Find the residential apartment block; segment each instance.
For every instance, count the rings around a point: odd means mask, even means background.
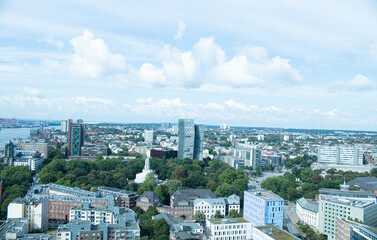
[[[136,206],[136,200],[137,200],[139,196],[135,192],[121,189],[104,186],[98,186],[97,188],[98,192],[100,192],[102,196],[109,195],[115,196],[115,205],[118,206],[128,208],[132,208]]]
[[[49,213],[48,202],[46,199],[36,200],[29,201],[22,198],[16,198],[8,205],[7,212],[7,219],[14,219],[27,218],[28,227],[28,231],[32,232],[37,231],[43,231],[47,230],[48,226],[48,215]]]

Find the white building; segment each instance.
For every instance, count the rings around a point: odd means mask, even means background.
[[[289,141],[290,138],[289,135],[284,135],[283,138],[284,141]]]
[[[337,146],[319,146],[318,151],[318,162],[320,163],[329,164],[333,164],[356,165],[363,165],[363,157],[364,151],[360,148],[356,146],[355,147]]]
[[[154,134],[153,130],[145,130],[144,132],[144,136],[145,142],[152,143],[153,143],[153,134]]]
[[[136,177],[134,181],[136,183],[143,183],[145,181],[146,177],[149,173],[153,173],[157,183],[158,179],[158,175],[154,173],[154,171],[150,169],[150,160],[148,157],[145,161],[145,165],[144,168],[141,173],[136,174]]]
[[[114,222],[114,215],[113,211],[108,209],[105,207],[91,207],[88,203],[84,203],[80,206],[76,206],[72,208],[71,207],[69,218],[70,221],[75,220],[89,221],[92,223],[97,225],[102,223],[106,223],[113,224]]]
[[[61,132],[65,133],[68,132],[68,120],[62,120],[61,123]]]
[[[257,138],[259,142],[260,141],[264,141],[264,135],[262,134],[258,134]]]
[[[210,219],[213,218],[216,213],[216,211],[219,211],[221,215],[226,216],[228,215],[231,210],[236,210],[239,214],[240,210],[240,199],[237,195],[233,194],[227,198],[212,198],[204,199],[200,198],[196,199],[193,201],[194,207],[194,214],[199,211],[204,213],[206,217],[206,219]]]
[[[318,229],[319,219],[318,207],[318,203],[304,198],[302,198],[296,201],[296,213],[300,219],[302,221],[307,224],[308,224]]]
[[[36,230],[44,231],[48,229],[48,210],[49,212],[48,204],[48,200],[38,200],[28,201],[22,198],[17,198],[10,203],[9,204],[7,210],[7,219],[24,218],[28,218],[28,231],[32,232]]]
[[[226,218],[224,219],[210,219],[206,221],[206,225],[210,231],[210,235],[209,239],[214,240],[247,240],[251,239],[252,230],[251,223],[242,218]]]
[[[337,218],[346,219],[350,218],[354,220],[357,219],[361,221],[367,225],[377,227],[377,206],[375,198],[361,198],[349,196],[339,196],[319,194],[319,232],[327,236],[329,240],[335,240],[337,233]]]
[[[25,150],[17,150],[15,154],[15,156],[13,164],[15,166],[25,166],[29,168],[29,169],[33,171],[37,170],[44,160],[44,156],[40,152]]]
[[[282,240],[280,239],[289,240],[293,240],[300,239],[296,237],[287,232],[272,225],[268,225],[266,226],[253,227],[253,240]]]
[[[236,145],[233,154],[233,156],[237,158],[243,159],[246,161],[245,162],[244,166],[253,167],[254,169],[262,164],[262,153],[260,149],[253,145],[243,144],[238,144],[240,145]]]

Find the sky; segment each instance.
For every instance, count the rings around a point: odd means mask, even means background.
[[[180,118],[195,119],[195,123],[218,125],[222,123],[233,126],[360,130],[377,131],[377,2],[362,0],[307,1],[303,0],[263,1],[176,1],[149,0],[145,1],[102,1],[92,0],[70,1],[37,1],[2,0],[0,4],[0,117],[13,117],[27,119],[61,120],[71,118],[92,121],[145,123],[176,122]]]

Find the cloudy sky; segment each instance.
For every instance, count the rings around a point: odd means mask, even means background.
[[[9,117],[60,120],[70,118],[81,118],[88,121],[127,122],[176,122],[178,118],[193,118],[198,123],[218,125],[222,123],[237,126],[377,130],[377,2],[360,0],[316,1],[289,0],[285,1],[160,1],[156,0],[144,1],[31,1],[5,0],[0,2],[0,117]]]

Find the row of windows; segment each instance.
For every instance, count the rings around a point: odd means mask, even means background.
[[[247,225],[239,224],[236,225],[234,224],[230,225],[227,225],[215,226],[215,229],[218,230],[236,229],[240,229],[240,228],[242,229],[247,227]]]
[[[238,230],[234,231],[216,231],[214,232],[214,236],[229,235],[242,234],[246,234],[246,230]]]

